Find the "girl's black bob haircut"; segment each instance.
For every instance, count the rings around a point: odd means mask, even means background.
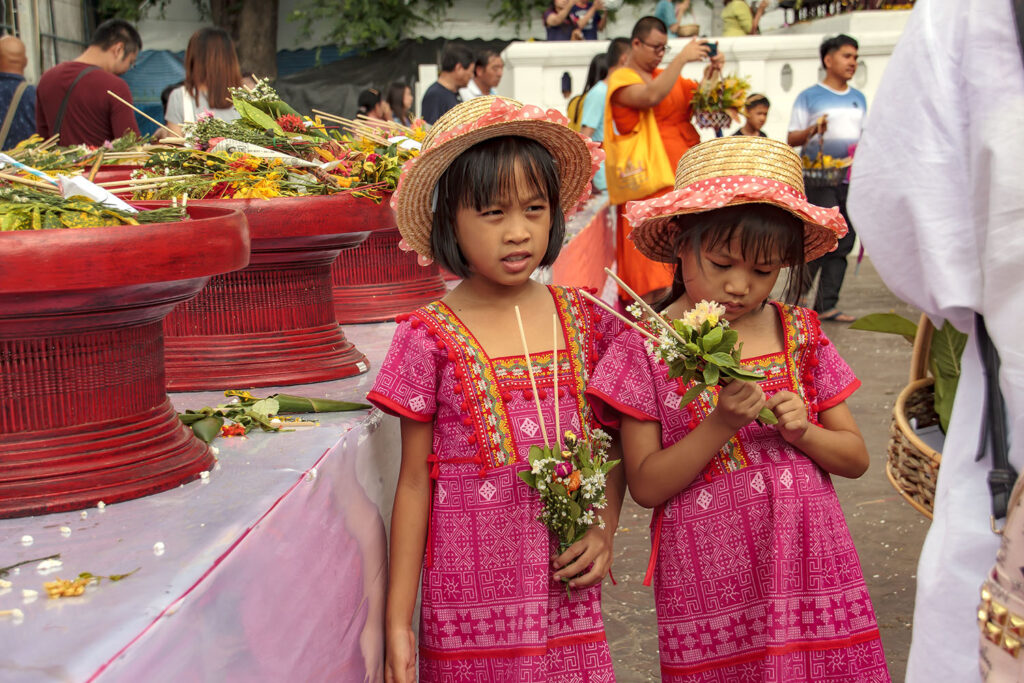
[[[540,265],[551,266],[559,254],[565,234],[565,219],[560,202],[560,181],[556,160],[542,144],[532,139],[516,136],[503,136],[485,140],[467,149],[454,160],[440,177],[436,186],[436,204],[433,213],[430,242],[432,254],[439,265],[458,277],[467,278],[472,272],[458,244],[456,229],[456,217],[458,209],[471,207],[478,211],[488,206],[517,201],[520,190],[527,189],[545,197],[549,204],[552,220],[548,246]],[[516,168],[521,170],[522,179],[529,183],[529,188],[516,188]]]
[[[789,269],[782,299],[787,302],[795,304],[801,295],[806,271],[804,244],[804,226],[802,221],[785,210],[768,204],[752,203],[725,207],[706,212],[676,216],[673,220],[677,229],[672,251],[678,255],[683,248],[689,248],[699,255],[702,249],[710,250],[729,245],[735,236],[739,236],[742,257],[748,261],[768,263],[780,261]],[[660,309],[673,302],[685,293],[681,258],[677,256],[671,289],[656,305]],[[703,259],[698,258],[698,263],[703,264]]]

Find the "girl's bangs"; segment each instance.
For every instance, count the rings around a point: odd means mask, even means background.
[[[462,154],[449,168],[449,172],[454,172],[458,195],[457,205],[464,208],[470,207],[478,211],[488,206],[516,203],[524,192],[543,197],[552,206],[557,205],[559,200],[559,186],[555,161],[548,151],[539,143],[525,138],[508,136],[488,140],[475,145]],[[526,187],[519,186],[526,182]]]
[[[804,239],[802,222],[787,212],[774,206],[758,204],[743,204],[693,216],[691,222],[693,246],[709,250],[728,247],[739,234],[741,256],[745,260],[766,265],[778,263],[784,266],[793,266],[804,262]]]

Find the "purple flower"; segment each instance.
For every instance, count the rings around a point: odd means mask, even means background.
[[[567,477],[571,475],[573,470],[573,467],[571,463],[562,461],[556,464],[555,467],[555,474],[559,477]]]

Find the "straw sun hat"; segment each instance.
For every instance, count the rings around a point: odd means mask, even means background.
[[[825,208],[810,204],[805,195],[801,160],[789,145],[767,138],[744,136],[730,136],[714,139],[694,146],[683,155],[676,169],[675,190],[651,199],[631,202],[627,206],[626,217],[634,227],[630,236],[639,251],[652,260],[674,263],[678,257],[676,251],[679,228],[672,220],[674,216],[705,212],[729,206],[758,203],[773,205],[790,213],[803,222],[805,261],[811,261],[835,249],[839,238],[849,231],[838,207]]]
[[[551,153],[557,165],[560,181],[560,204],[567,218],[589,196],[591,180],[604,155],[599,146],[568,127],[568,120],[560,113],[496,96],[485,96],[471,99],[451,109],[436,122],[423,141],[420,154],[405,165],[391,203],[397,214],[397,223],[404,242],[400,247],[415,250],[421,257],[421,261],[433,258],[430,245],[435,189],[440,177],[456,157],[473,145],[488,139],[503,136],[518,136],[536,140]]]

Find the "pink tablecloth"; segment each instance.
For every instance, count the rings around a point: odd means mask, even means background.
[[[300,432],[218,440],[219,463],[206,482],[196,482],[146,498],[89,510],[85,519],[77,512],[0,521],[0,566],[61,552],[62,568],[44,576],[31,564],[8,576],[14,586],[0,590],[0,610],[21,608],[25,620],[0,619],[0,681],[124,681],[363,680],[368,668],[379,667],[382,653],[382,614],[386,573],[385,524],[390,511],[399,458],[399,442],[395,421],[381,421],[378,411],[320,415],[320,427]],[[123,581],[92,586],[82,597],[48,600],[41,584],[56,577],[73,578],[83,571],[103,576],[140,569]],[[290,393],[361,401],[375,373],[360,378],[290,388]],[[391,324],[346,327],[347,335],[376,363],[382,359],[394,328]],[[222,400],[217,393],[173,394],[177,408],[210,406]],[[35,600],[22,596],[25,589],[39,592]]]

